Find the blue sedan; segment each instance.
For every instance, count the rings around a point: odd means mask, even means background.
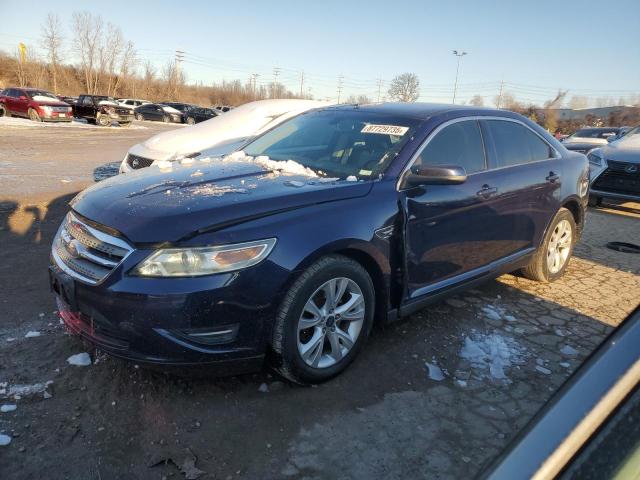
[[[225,158],[208,158],[202,155],[104,181],[78,194],[52,245],[50,276],[63,319],[70,329],[115,356],[150,364],[209,364],[223,374],[259,368],[266,361],[282,375],[298,383],[318,383],[341,373],[359,354],[374,324],[403,317],[454,291],[517,269],[530,278],[548,283],[562,277],[583,227],[589,187],[588,161],[584,155],[570,151],[530,120],[511,112],[463,106],[424,104],[339,105],[311,111],[278,125]]]

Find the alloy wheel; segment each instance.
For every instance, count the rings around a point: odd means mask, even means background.
[[[314,368],[325,368],[333,366],[345,357],[354,346],[360,334],[365,318],[365,300],[362,292],[357,283],[348,278],[342,277],[329,280],[319,287],[309,298],[298,321],[297,332],[298,336],[297,340],[298,352],[306,364]]]
[[[549,240],[547,252],[547,267],[550,273],[554,274],[560,271],[567,261],[571,250],[572,242],[572,227],[568,220],[562,220],[556,224],[556,225]]]

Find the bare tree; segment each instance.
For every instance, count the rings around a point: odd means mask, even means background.
[[[551,133],[555,133],[558,127],[557,113],[557,109],[562,105],[564,99],[569,91],[558,90],[558,92],[552,100],[545,102],[544,118],[544,122],[543,126]]]
[[[60,57],[62,49],[63,38],[62,33],[62,25],[57,14],[49,13],[46,18],[42,28],[42,36],[41,41],[43,48],[46,52],[48,61],[50,74],[54,93],[58,92],[57,78],[58,68],[60,61]]]
[[[112,95],[112,90],[114,86],[116,70],[123,50],[125,46],[125,41],[121,29],[110,23],[107,23],[104,36],[99,43],[98,50],[99,67],[98,65],[99,76],[106,85],[107,95]]]
[[[420,90],[419,91],[420,83],[418,77],[412,73],[404,73],[397,76],[392,80],[387,94],[394,100],[402,102],[414,102],[418,99]]]
[[[484,106],[484,100],[482,96],[478,95],[474,95],[470,101],[469,103],[472,105],[477,106]]]
[[[87,93],[92,94],[97,93],[99,79],[99,75],[97,69],[99,62],[99,55],[103,34],[103,22],[100,16],[93,16],[88,12],[75,12],[72,17],[73,43],[73,48],[80,60],[80,65],[83,73],[85,86]]]
[[[581,96],[577,96],[573,95],[569,103],[570,108],[575,109],[583,109],[588,107],[588,101],[587,97]]]

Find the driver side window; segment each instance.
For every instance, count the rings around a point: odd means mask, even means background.
[[[486,169],[484,147],[479,125],[476,120],[467,120],[454,123],[444,128],[433,137],[415,160],[414,165],[454,165],[463,167],[468,174]]]

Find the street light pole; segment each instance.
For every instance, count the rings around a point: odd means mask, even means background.
[[[461,57],[467,55],[467,52],[458,52],[457,50],[453,50],[453,54],[457,57],[457,64],[455,81],[454,86],[453,98],[452,103],[455,104],[456,95],[457,91],[458,76],[459,72],[460,61]]]

